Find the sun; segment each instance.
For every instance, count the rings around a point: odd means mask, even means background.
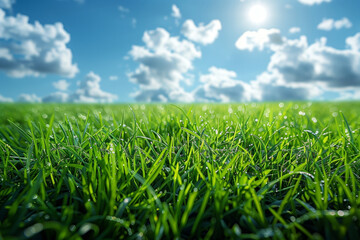
[[[250,21],[256,24],[260,24],[264,22],[265,22],[268,16],[268,12],[265,6],[264,6],[260,4],[256,4],[251,7],[248,13],[248,18],[249,16]]]

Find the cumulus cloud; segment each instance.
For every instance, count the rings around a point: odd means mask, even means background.
[[[353,88],[360,88],[360,58],[359,45],[360,33],[352,37],[347,38],[346,42],[348,47],[347,49],[337,49],[327,46],[325,37],[310,45],[305,36],[292,40],[281,37],[283,39],[281,44],[278,44],[276,48],[272,48],[270,43],[266,45],[274,52],[268,65],[266,73],[269,76],[267,82],[271,83],[268,89],[267,93],[272,93],[270,86],[283,86],[303,91],[303,94],[310,97],[320,93],[316,88],[328,90],[337,90]],[[240,49],[246,49],[252,51],[250,47]],[[310,89],[312,92],[305,94]],[[246,37],[249,34],[243,33]]]
[[[222,28],[221,22],[218,20],[213,20],[207,25],[202,24],[204,23],[200,23],[197,27],[193,21],[194,20],[186,20],[182,27],[181,31],[184,36],[190,40],[200,44],[207,45],[213,43],[217,38],[219,34],[219,32]]]
[[[130,81],[139,85],[139,90],[131,95],[138,101],[146,102],[155,101],[192,101],[182,96],[187,95],[181,86],[180,82],[186,82],[186,73],[193,68],[192,63],[194,59],[201,57],[201,52],[196,48],[194,44],[186,40],[181,40],[177,37],[172,37],[165,29],[157,28],[156,30],[146,31],[143,36],[143,41],[146,46],[133,46],[129,54],[132,59],[140,64],[138,68],[132,72],[128,74]]]
[[[330,0],[298,0],[299,2],[305,5],[310,5],[308,6],[317,5],[315,4],[319,5],[319,4],[327,2],[327,3],[332,1]]]
[[[271,71],[277,71],[283,75],[285,82],[292,83],[309,83],[307,84],[319,83],[327,88],[339,88],[360,87],[360,52],[356,49],[349,49],[341,50],[330,47],[326,45],[326,38],[323,38],[313,44],[309,45],[306,38],[304,36],[296,40],[288,40],[283,47],[274,53],[269,64],[268,69]]]
[[[21,94],[19,97],[18,101],[20,102],[31,103],[38,103],[42,102],[42,99],[35,94]]]
[[[248,31],[243,34],[236,42],[235,45],[238,49],[243,50],[247,50],[252,51],[256,48],[262,51],[265,47],[276,48],[277,46],[281,46],[283,43],[283,38],[280,32],[280,30],[276,29],[260,29],[257,31]]]
[[[238,76],[235,72],[215,67],[211,67],[209,70],[209,74],[201,75],[200,78],[201,86],[196,89],[193,94],[196,101],[225,102],[239,102],[250,101],[252,97],[253,92],[249,85],[241,81],[234,79]]]
[[[301,29],[298,27],[293,27],[289,29],[289,33],[293,34],[301,32]]]
[[[69,83],[65,80],[60,80],[58,81],[53,83],[53,86],[57,89],[61,91],[66,91],[70,85],[70,83]]]
[[[284,83],[283,76],[276,72],[265,72],[258,76],[256,80],[251,82],[251,86],[253,90],[254,94],[252,94],[253,100],[262,101],[281,101],[285,100],[287,101],[304,100],[308,100],[318,96],[322,94],[321,89],[316,86],[305,85],[301,86],[292,86]]]
[[[323,19],[323,20],[317,27],[318,29],[326,31],[330,31],[334,29],[338,29],[337,30],[344,28],[351,28],[352,26],[352,24],[349,19],[344,17],[345,18],[339,19],[341,20],[327,19]]]
[[[348,37],[346,40],[346,44],[354,51],[356,52],[360,52],[360,33],[357,33],[356,35],[352,37]]]
[[[186,81],[186,77],[191,69],[193,60],[201,57],[201,52],[190,42],[186,40],[181,41],[178,37],[171,37],[166,30],[159,28],[152,31],[145,31],[143,38],[144,46],[133,46],[128,55],[139,64],[137,69],[128,74],[130,81],[138,85],[140,89],[131,95],[138,101],[144,102],[195,101],[222,102],[269,101],[292,100],[307,100],[319,97],[326,91],[344,92],[350,89],[360,89],[360,33],[346,39],[346,49],[337,49],[327,45],[326,38],[322,38],[314,43],[309,43],[305,36],[293,39],[289,39],[282,35],[278,29],[262,29],[246,32],[237,40],[236,45],[237,49],[252,51],[256,49],[263,50],[267,48],[273,52],[266,70],[255,79],[249,82],[238,80],[236,72],[225,69],[214,67],[209,68],[208,73],[200,76],[200,85],[191,92],[187,92],[181,87],[181,83]]]
[[[194,100],[193,95],[190,93],[185,91],[183,88],[179,87],[178,89],[173,89],[169,91],[169,90],[164,88],[154,89],[142,89],[137,92],[136,92],[131,95],[136,101],[141,102],[193,102]]]
[[[214,67],[208,68],[208,73],[200,76],[199,80],[200,84],[191,92],[185,91],[181,84],[186,81],[186,77],[189,71],[193,68],[192,63],[194,59],[201,57],[201,52],[190,42],[186,40],[181,40],[177,37],[171,37],[167,31],[159,27],[158,29],[145,32],[143,38],[144,46],[133,46],[128,55],[139,64],[138,68],[128,74],[130,81],[138,85],[139,89],[131,95],[136,101],[145,102],[190,102],[194,101],[201,102],[233,102],[291,100],[300,100],[309,99],[322,93],[318,88],[304,84],[303,86],[292,84],[284,83],[284,75],[275,69],[265,72],[249,83],[237,79],[237,74],[233,71],[221,68]],[[262,50],[266,47],[271,49],[275,52],[279,52],[288,44],[292,44],[291,41],[282,36],[279,30],[275,29],[264,29],[250,34],[247,33],[239,39],[243,39],[238,44],[242,49],[251,51],[255,48]]]
[[[5,15],[7,14],[0,8],[0,70],[4,71],[10,76],[14,77],[37,76],[47,74],[57,74],[73,78],[78,71],[77,65],[72,63],[72,52],[66,45],[70,40],[70,36],[64,29],[62,23],[56,23],[52,25],[42,25],[38,22],[31,24],[28,17],[24,15],[18,14],[14,17]]]
[[[269,62],[267,69],[254,80],[249,82],[238,80],[235,72],[226,69],[214,67],[209,68],[208,73],[200,76],[200,84],[193,92],[186,92],[180,83],[185,82],[190,71],[193,67],[193,60],[201,57],[201,52],[189,41],[173,37],[163,28],[144,32],[143,38],[144,46],[133,46],[128,55],[139,64],[138,68],[128,74],[130,81],[138,85],[138,90],[132,94],[135,100],[143,102],[163,102],[176,101],[185,102],[198,101],[221,102],[269,101],[292,100],[304,100],[311,99],[321,96],[324,91],[347,91],[354,88],[360,90],[360,33],[346,39],[346,49],[336,49],[327,45],[325,37],[311,44],[304,35],[294,39],[289,39],[283,36],[278,29],[262,29],[252,32],[246,32],[235,42],[238,49],[252,51],[256,48],[262,50],[269,48],[273,53]]]
[[[5,97],[0,94],[0,102],[4,102],[2,103],[7,102],[13,102],[13,99]]]
[[[77,102],[96,103],[98,102],[103,103],[107,103],[112,102],[117,99],[117,96],[113,94],[101,90],[100,85],[101,77],[92,72],[90,72],[85,78],[84,80],[80,82],[79,88],[77,89],[75,93],[70,96],[70,101],[73,102]]]
[[[43,98],[43,102],[70,102],[81,103],[79,102],[86,103],[110,103],[117,99],[116,95],[103,91],[100,87],[101,77],[90,71],[86,76],[83,81],[80,82],[78,88],[75,92],[70,94],[62,92],[56,92],[49,95]]]
[[[46,103],[49,102],[63,103],[70,102],[69,99],[69,94],[64,92],[54,92],[56,93],[51,93],[51,94],[47,96],[42,99],[42,102]]]
[[[193,92],[194,100],[200,102],[238,102],[261,101],[272,101],[295,100],[307,100],[318,96],[323,92],[315,86],[296,86],[284,85],[282,81],[278,81],[283,77],[279,73],[265,72],[260,75],[254,80],[249,83],[236,79],[237,75],[235,72],[224,69],[213,67],[211,67],[208,74],[202,75],[200,77],[201,85]]]
[[[174,4],[172,6],[172,11],[171,16],[177,19],[180,19],[181,17],[181,13],[179,8]]]
[[[10,9],[15,2],[15,0],[0,0],[0,8],[9,9]]]

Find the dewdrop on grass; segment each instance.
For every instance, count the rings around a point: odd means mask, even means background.
[[[304,116],[306,115],[306,113],[302,111],[301,112],[300,110],[299,115]]]

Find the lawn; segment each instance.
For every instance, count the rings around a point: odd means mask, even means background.
[[[284,103],[245,104],[154,105],[88,105],[0,104],[0,239],[224,239],[360,239],[360,134],[360,102],[339,103]]]

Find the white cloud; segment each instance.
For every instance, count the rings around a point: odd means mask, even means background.
[[[332,1],[330,0],[298,0],[299,2],[303,4],[312,6],[313,5],[318,4],[316,5],[327,2],[328,3]]]
[[[310,45],[305,36],[292,40],[281,37],[283,39],[282,44],[278,44],[275,48],[268,44],[260,45],[269,47],[274,52],[268,65],[267,70],[263,75],[261,82],[263,86],[265,81],[271,83],[265,92],[267,94],[276,94],[270,86],[286,87],[294,89],[302,89],[303,94],[310,97],[317,95],[323,90],[327,90],[338,91],[351,88],[360,88],[360,55],[359,48],[360,32],[357,35],[347,38],[346,42],[350,49],[339,50],[326,45],[326,37]],[[251,46],[243,49],[252,50]],[[247,36],[248,32],[243,34]]]
[[[352,26],[352,24],[348,18],[345,17],[341,19],[334,22],[334,26],[336,29],[347,28],[351,28]]]
[[[308,100],[318,96],[322,94],[321,89],[315,85],[294,86],[286,84],[284,80],[282,75],[277,72],[265,72],[258,76],[256,80],[251,82],[251,87],[254,92],[252,96],[253,100],[264,101],[280,101],[284,100],[288,101],[303,100]]]
[[[360,33],[357,33],[356,35],[352,37],[348,37],[346,40],[346,44],[354,51],[356,52],[360,52]]]
[[[78,88],[75,92],[70,94],[63,92],[56,92],[49,95],[43,98],[43,102],[71,102],[80,103],[78,102],[87,103],[110,103],[117,99],[116,95],[103,91],[100,87],[101,78],[93,72],[89,72],[86,76],[83,81],[80,82]]]
[[[177,19],[180,19],[181,17],[181,13],[179,8],[174,4],[172,6],[172,11],[171,16]]]
[[[219,34],[219,32],[222,28],[221,22],[218,20],[213,20],[207,25],[202,24],[204,23],[200,23],[197,27],[193,21],[194,20],[186,20],[182,27],[182,31],[181,29],[182,34],[190,40],[199,43],[206,45],[213,43],[217,38]]]
[[[352,26],[352,24],[349,19],[344,17],[345,18],[339,19],[341,20],[327,19],[323,19],[323,20],[317,27],[318,29],[326,31],[330,31],[334,29],[338,29],[337,30],[344,28],[351,28]]]
[[[211,67],[209,70],[209,74],[201,75],[200,78],[200,82],[203,84],[195,90],[193,94],[194,94],[195,101],[205,102],[239,102],[250,101],[253,93],[251,87],[247,84],[241,81],[235,79],[237,76],[235,72],[215,67]]]
[[[57,74],[69,77],[73,77],[78,71],[77,65],[72,63],[72,54],[71,50],[67,48],[66,44],[70,41],[70,35],[64,29],[62,23],[56,23],[53,25],[41,25],[38,21],[31,25],[27,16],[19,14],[15,16],[6,16],[4,11],[0,8],[0,70],[4,71],[10,76],[15,77],[36,76],[48,74]]]
[[[360,87],[360,52],[356,49],[351,49],[341,50],[326,46],[326,38],[323,38],[313,44],[309,45],[306,38],[304,36],[299,39],[286,41],[282,48],[275,52],[271,59],[268,68],[271,71],[275,71],[279,72],[287,83],[299,83],[310,84],[319,83],[326,89]]]
[[[135,98],[136,101],[141,102],[192,102],[194,101],[193,96],[191,93],[186,92],[183,88],[179,87],[178,89],[173,89],[169,91],[169,90],[164,88],[152,89],[142,89],[137,92],[133,93],[131,96]]]
[[[210,67],[209,74],[199,76],[201,84],[193,93],[195,101],[202,102],[237,102],[260,101],[271,101],[294,100],[307,100],[319,96],[322,92],[317,86],[291,86],[284,84],[278,80],[282,78],[281,74],[265,72],[258,76],[256,80],[247,83],[236,79],[237,76],[235,72],[224,69],[214,67]]]
[[[11,9],[12,6],[15,2],[15,0],[0,0],[0,8],[9,9]]]
[[[332,19],[323,19],[323,21],[316,27],[319,29],[329,31],[333,29],[334,25],[334,20]]]
[[[10,52],[9,49],[5,48],[0,48],[0,60],[3,59],[10,61],[14,58],[13,57]]]
[[[133,46],[129,54],[132,59],[140,64],[135,71],[128,74],[130,81],[139,85],[139,90],[131,95],[138,101],[146,102],[157,101],[192,101],[189,98],[190,94],[185,93],[185,92],[179,83],[187,81],[186,74],[193,68],[192,61],[196,58],[201,58],[201,52],[190,42],[186,40],[181,40],[177,37],[172,37],[165,29],[157,28],[156,30],[146,31],[143,36],[143,41],[146,46]]]
[[[21,94],[18,101],[20,102],[33,103],[37,103],[42,102],[42,99],[35,94]]]
[[[248,31],[243,34],[236,42],[235,45],[238,49],[243,50],[247,50],[252,51],[256,48],[257,48],[261,51],[266,47],[274,48],[283,44],[283,38],[281,35],[280,30],[276,29],[260,29],[257,31]]]
[[[70,83],[69,83],[65,80],[60,80],[58,81],[53,83],[53,86],[57,89],[61,91],[66,91],[70,85]]]
[[[186,77],[192,68],[192,61],[197,58],[201,57],[201,52],[195,48],[194,44],[186,40],[180,41],[178,37],[171,37],[169,33],[163,29],[159,28],[152,31],[145,31],[143,38],[145,46],[133,46],[129,54],[133,60],[139,62],[138,68],[132,72],[128,74],[130,81],[138,85],[140,89],[132,94],[136,101],[145,102],[190,102],[194,101],[203,102],[233,102],[289,100],[300,100],[309,99],[321,95],[321,90],[316,86],[310,86],[305,83],[294,83],[284,81],[283,74],[276,69],[270,70],[262,74],[255,80],[247,83],[237,79],[237,74],[233,71],[221,68],[213,67],[209,68],[208,73],[200,76],[200,84],[193,92],[186,92],[180,84],[186,81]],[[282,36],[279,30],[275,29],[268,30],[264,29],[251,34],[245,33],[242,39],[248,39],[245,41],[240,41],[240,47],[250,51],[255,48],[264,49],[266,46],[276,53],[281,51],[287,45],[292,45],[291,41]],[[293,53],[295,59],[297,58],[296,53]],[[301,46],[301,43],[293,44]]]
[[[101,78],[99,76],[92,72],[90,72],[85,78],[84,80],[80,82],[79,88],[77,89],[75,93],[70,96],[70,101],[73,102],[98,103],[97,102],[103,103],[107,103],[112,102],[117,99],[117,96],[113,94],[101,90],[100,85]]]
[[[109,79],[110,81],[114,81],[118,80],[118,76],[112,75],[114,76],[110,76]]]
[[[293,34],[301,32],[301,29],[298,27],[293,27],[289,29],[289,33]]]
[[[64,103],[69,102],[69,94],[64,92],[54,92],[56,93],[51,93],[51,94],[47,96],[42,99],[42,102],[49,102]]]
[[[13,99],[5,97],[0,94],[0,102],[13,102]]]
[[[200,76],[200,84],[193,92],[186,92],[180,84],[186,80],[192,65],[193,60],[201,57],[201,52],[190,42],[186,40],[180,41],[178,37],[171,37],[166,30],[159,28],[152,31],[145,31],[143,38],[144,46],[133,46],[129,54],[131,58],[139,63],[139,68],[128,74],[130,81],[138,85],[140,89],[131,95],[138,101],[147,102],[162,102],[177,101],[184,102],[199,101],[222,102],[267,101],[294,100],[304,100],[318,98],[326,91],[346,91],[350,89],[360,89],[360,33],[346,39],[347,49],[337,49],[327,46],[325,37],[310,45],[305,35],[295,39],[288,39],[282,35],[278,29],[261,29],[257,31],[244,33],[235,44],[241,50],[253,51],[256,47],[260,50],[268,48],[273,52],[267,69],[254,80],[249,83],[238,80],[235,72],[221,68],[213,67],[209,68],[209,73]]]
[[[360,90],[356,90],[354,91],[344,91],[339,93],[340,96],[335,100],[359,100],[360,98]]]

